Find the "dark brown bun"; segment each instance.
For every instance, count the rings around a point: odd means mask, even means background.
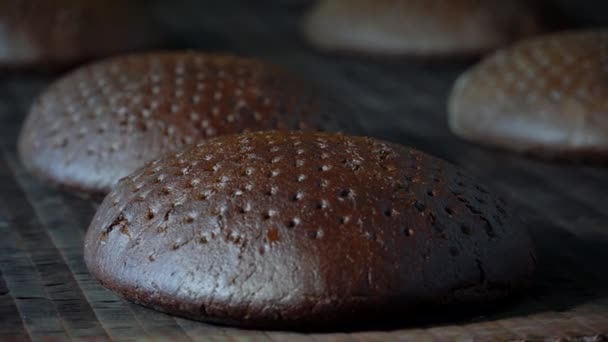
[[[117,181],[145,163],[181,146],[219,135],[249,131],[273,129],[338,129],[337,124],[331,121],[329,110],[316,94],[294,77],[280,69],[255,60],[231,56],[196,53],[153,53],[114,58],[81,68],[52,85],[33,106],[22,130],[19,142],[19,152],[26,167],[34,173],[50,181],[78,191],[106,194]]]
[[[332,325],[347,322],[377,322],[396,317],[414,317],[426,308],[444,304],[485,302],[503,297],[522,285],[535,269],[535,258],[527,231],[504,203],[494,197],[483,187],[448,163],[409,148],[368,138],[309,132],[259,132],[216,138],[151,163],[122,180],[106,198],[93,219],[85,240],[85,259],[89,269],[104,285],[128,299],[165,312],[194,319],[244,326],[282,328]]]
[[[606,53],[608,46],[608,31],[582,31],[549,35],[523,41],[488,58],[461,76],[456,82],[449,101],[449,124],[454,133],[466,139],[515,151],[538,154],[548,157],[563,157],[608,156],[608,119],[605,114],[608,109],[605,99],[608,95],[606,80],[608,61]]]
[[[0,2],[0,68],[52,68],[68,66],[73,63],[148,46],[158,41],[159,33],[145,14],[141,13],[146,1],[134,0],[8,0]]]
[[[536,6],[530,5],[535,1],[470,0],[322,0],[305,19],[304,32],[309,41],[323,49],[366,54],[440,57],[447,56],[472,56],[494,49],[523,36],[539,32],[541,26],[536,17]]]

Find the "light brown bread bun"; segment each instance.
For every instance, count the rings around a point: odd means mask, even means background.
[[[510,150],[537,154],[547,157],[577,158],[582,157],[605,157],[608,150],[608,121],[606,116],[608,91],[605,81],[608,71],[608,35],[606,31],[582,31],[555,34],[523,41],[488,58],[461,76],[457,81],[449,100],[449,124],[454,133],[469,140]]]
[[[499,47],[513,40],[539,31],[541,25],[536,17],[536,6],[531,5],[535,1],[469,0],[323,0],[306,16],[304,24],[304,32],[309,41],[320,48],[327,50],[375,55],[394,55],[434,57],[476,55]]]

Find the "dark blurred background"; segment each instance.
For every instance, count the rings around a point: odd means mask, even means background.
[[[149,2],[151,12],[162,25],[172,33],[172,46],[177,47],[187,47],[192,45],[191,34],[203,35],[194,41],[213,42],[213,33],[218,26],[229,27],[233,30],[242,32],[252,38],[256,37],[256,32],[251,32],[249,27],[233,19],[231,8],[243,7],[245,2],[234,0],[210,1],[184,0],[176,1],[154,0]],[[602,0],[540,0],[545,9],[546,20],[550,22],[555,30],[586,27],[599,27],[608,25],[608,1]],[[264,12],[275,7],[276,11],[288,10],[293,13],[303,13],[314,4],[316,0],[258,0],[246,2],[246,6],[250,8],[252,16],[256,16],[258,20],[264,21],[267,16]],[[284,19],[297,20],[296,16]],[[214,18],[211,22],[208,18]],[[206,41],[199,38],[207,38]],[[295,27],[298,23],[293,23]]]

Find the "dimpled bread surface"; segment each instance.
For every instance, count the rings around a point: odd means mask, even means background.
[[[549,157],[605,156],[608,149],[608,120],[606,116],[608,105],[605,100],[608,96],[605,80],[608,72],[608,31],[581,31],[555,34],[523,41],[510,48],[499,51],[465,73],[457,80],[449,100],[449,123],[453,132],[466,139],[519,152],[533,153]]]
[[[106,194],[117,181],[148,161],[182,146],[219,135],[267,129],[340,130],[341,126],[334,120],[336,112],[332,103],[282,69],[255,60],[239,57],[191,52],[149,53],[118,57],[83,67],[52,84],[36,102],[28,115],[19,139],[19,152],[24,165],[31,171],[42,178],[71,189],[83,192]]]
[[[122,180],[106,198],[89,227],[85,245],[85,260],[91,272],[104,285],[128,299],[165,312],[200,320],[251,327],[295,328],[357,322],[377,322],[397,317],[405,319],[422,315],[425,310],[446,304],[485,302],[504,297],[523,285],[534,270],[536,263],[528,232],[503,200],[497,199],[484,187],[452,165],[413,149],[369,138],[310,132],[259,132],[216,138],[154,161]]]

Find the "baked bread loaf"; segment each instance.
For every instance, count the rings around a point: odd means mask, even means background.
[[[337,130],[339,125],[333,118],[332,105],[298,79],[279,68],[255,60],[233,56],[178,52],[142,54],[114,58],[81,68],[53,84],[34,105],[27,118],[19,139],[19,152],[24,165],[32,172],[54,183],[86,193],[106,194],[117,181],[148,161],[184,145],[219,135],[248,131],[272,129]]]
[[[310,132],[257,132],[215,138],[154,161],[122,180],[102,203],[89,228],[85,241],[85,259],[90,271],[105,286],[132,301],[166,312],[199,320],[250,327],[288,328],[331,327],[340,323],[381,322],[397,317],[403,321],[448,304],[485,302],[501,298],[524,285],[536,266],[534,252],[526,229],[503,201],[497,199],[485,188],[450,164],[413,149],[369,138]]]
[[[159,41],[159,32],[148,18],[140,12],[146,5],[146,1],[134,0],[16,0],[0,1],[0,67],[5,69],[30,67],[39,68],[52,68],[61,67],[85,60],[149,46]]]
[[[603,158],[608,150],[608,120],[606,116],[608,105],[605,100],[608,96],[608,87],[605,82],[608,70],[608,31],[579,31],[554,34],[522,41],[489,57],[457,79],[449,101],[449,125],[454,133],[465,139],[514,151],[534,154],[546,157],[574,159],[585,158]]]
[[[526,35],[537,33],[542,27],[537,17],[535,1],[518,0],[514,1],[492,0],[322,0],[307,16],[304,23],[304,32],[310,42],[322,49],[344,52],[353,52],[368,55],[396,55],[428,57],[462,56],[477,55],[493,49]]]

